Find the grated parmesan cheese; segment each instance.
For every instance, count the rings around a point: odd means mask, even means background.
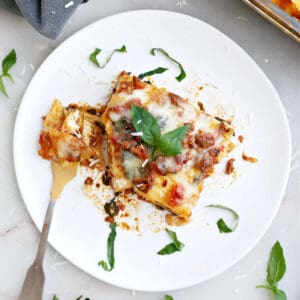
[[[143,132],[132,132],[131,135],[134,136],[141,136],[139,137],[143,136]]]
[[[146,166],[149,161],[149,159],[148,159],[144,160],[144,161],[141,166],[143,168]]]
[[[90,160],[89,168],[90,167],[91,167],[98,163],[100,160],[98,159],[93,159],[95,160]]]

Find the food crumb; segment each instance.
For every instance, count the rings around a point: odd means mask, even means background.
[[[198,106],[201,111],[205,112],[205,110],[204,106],[202,102],[198,101]]]
[[[127,223],[123,222],[121,224],[121,228],[126,230],[130,230],[130,227]]]
[[[247,156],[243,151],[242,155],[242,159],[251,163],[257,163],[258,161],[258,159],[253,157]]]
[[[116,206],[122,211],[124,211],[126,207],[125,208],[125,204],[119,201],[116,203]]]
[[[239,135],[238,138],[239,142],[242,143],[243,143],[244,139],[244,136],[243,135]]]
[[[130,216],[128,212],[126,212],[122,214],[119,216],[122,218],[126,217],[125,218]]]
[[[91,177],[87,177],[84,182],[85,185],[92,185],[93,183],[93,179]]]
[[[114,222],[114,217],[112,216],[106,216],[105,218],[105,222],[112,223]]]
[[[226,166],[225,173],[228,175],[232,174],[232,173],[234,170],[235,169],[234,164],[235,159],[233,158],[232,158],[228,160]]]

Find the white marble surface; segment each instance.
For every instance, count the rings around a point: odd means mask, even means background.
[[[27,268],[31,263],[35,254],[39,235],[25,208],[19,193],[13,168],[12,147],[12,137],[15,118],[22,95],[34,72],[49,53],[70,35],[86,25],[105,16],[124,11],[145,8],[164,9],[178,11],[198,17],[222,31],[243,47],[261,67],[269,77],[278,91],[288,114],[293,139],[293,158],[289,184],[279,212],[267,233],[249,255],[223,274],[209,281],[187,289],[171,292],[175,299],[203,299],[207,300],[226,299],[234,300],[273,299],[268,291],[255,289],[256,284],[264,283],[266,264],[271,246],[278,239],[283,245],[287,262],[287,272],[279,286],[286,291],[289,300],[300,300],[300,287],[298,273],[300,266],[300,137],[299,131],[300,99],[300,46],[252,11],[239,0],[181,0],[117,0],[107,1],[91,0],[88,4],[81,6],[68,23],[63,33],[57,41],[51,41],[39,35],[19,16],[0,9],[0,61],[10,49],[15,48],[18,54],[18,63],[12,71],[15,78],[15,85],[8,85],[9,100],[0,95],[0,300],[13,300],[17,298]],[[63,300],[74,299],[82,294],[91,299],[133,300],[138,299],[163,299],[164,293],[143,293],[120,289],[103,283],[89,276],[70,263],[49,246],[45,260],[46,282],[44,299],[51,299],[54,292]]]

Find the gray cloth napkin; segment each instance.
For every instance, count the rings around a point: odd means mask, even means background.
[[[20,11],[23,15],[35,29],[43,35],[51,39],[55,39],[61,31],[66,23],[78,6],[80,4],[88,1],[78,0],[15,0],[16,3]],[[11,10],[15,10],[13,0],[0,0],[0,5]]]

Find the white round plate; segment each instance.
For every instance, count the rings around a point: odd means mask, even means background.
[[[290,158],[290,135],[286,116],[278,95],[268,79],[250,57],[230,39],[209,25],[199,20],[185,15],[164,11],[143,10],[124,13],[103,19],[83,29],[64,42],[46,59],[34,76],[23,98],[16,121],[14,140],[14,159],[17,178],[21,193],[30,214],[36,225],[41,228],[48,201],[52,178],[49,162],[41,159],[37,154],[39,133],[41,129],[41,117],[47,113],[54,98],[58,98],[65,104],[78,101],[86,101],[92,104],[101,101],[106,101],[111,90],[111,82],[122,69],[138,74],[159,66],[169,67],[168,72],[153,77],[157,84],[166,86],[170,90],[186,95],[190,82],[212,83],[238,112],[241,120],[245,121],[246,151],[259,159],[257,164],[246,163],[244,173],[225,189],[218,188],[215,193],[204,193],[197,206],[191,224],[174,229],[185,246],[182,252],[162,257],[157,257],[156,252],[171,241],[164,231],[156,233],[146,229],[140,236],[135,232],[118,230],[115,248],[116,264],[113,272],[106,272],[97,265],[98,261],[106,258],[106,242],[109,229],[103,218],[102,214],[82,192],[82,182],[77,178],[67,186],[55,209],[53,222],[49,238],[50,244],[78,267],[97,278],[114,285],[135,290],[158,291],[188,287],[213,277],[233,265],[252,249],[266,231],[278,210],[287,182]],[[221,216],[229,217],[223,212],[203,207],[210,203],[222,203],[235,209],[240,214],[240,222],[236,231],[230,234],[219,234],[215,221]],[[98,69],[87,58],[96,46],[108,51],[106,53],[125,44],[128,54],[117,53],[104,69]],[[161,55],[152,56],[149,52],[152,47],[162,47],[182,63],[189,77],[180,83],[173,78],[179,73],[177,67]]]

